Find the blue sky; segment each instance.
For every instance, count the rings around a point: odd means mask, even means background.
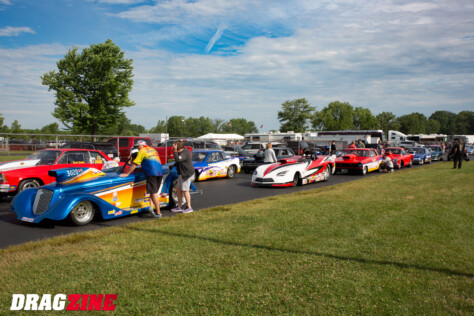
[[[335,100],[370,109],[374,115],[386,111],[401,115],[419,112],[428,116],[436,110],[462,111],[474,109],[474,2],[470,0],[397,1],[393,0],[336,0],[332,1],[302,0],[193,0],[0,0],[0,112],[9,126],[15,119],[25,128],[38,128],[56,121],[51,114],[54,108],[54,93],[41,84],[40,76],[56,68],[56,62],[75,46],[81,48],[110,39],[125,51],[126,58],[133,59],[135,85],[130,97],[137,105],[125,111],[132,122],[150,128],[156,125],[157,121],[173,115],[192,117],[202,116],[227,120],[242,117],[264,126],[262,130],[279,129],[277,114],[283,102],[304,97],[318,110]]]

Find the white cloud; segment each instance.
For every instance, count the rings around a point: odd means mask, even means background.
[[[99,3],[116,4],[135,4],[142,3],[146,0],[95,0],[93,1],[98,1]]]
[[[12,5],[11,4],[10,0],[0,0],[0,4],[8,5]]]
[[[237,7],[233,1],[159,1],[155,6],[144,6],[121,12],[119,16],[135,21],[159,23],[166,22],[171,25],[134,36],[134,43],[142,43],[140,49],[125,51],[126,58],[133,58],[135,86],[130,96],[137,104],[126,112],[132,122],[151,128],[157,121],[173,115],[229,119],[243,117],[269,129],[278,129],[277,113],[284,101],[304,97],[314,106],[320,109],[335,100],[350,102],[354,106],[369,107],[374,114],[388,110],[399,116],[417,111],[428,115],[437,110],[449,110],[455,112],[472,108],[474,79],[474,46],[472,26],[473,6],[463,1],[404,2],[385,0],[380,1],[337,0],[327,4],[311,0],[259,2],[241,1]],[[59,45],[42,45],[16,49],[0,49],[0,113],[6,113],[6,120],[18,119],[23,126],[41,127],[54,120],[50,114],[53,110],[54,94],[41,85],[39,76],[55,68],[56,62],[68,49]],[[201,38],[209,54],[181,54],[159,49],[146,49],[154,42],[196,35],[204,27],[216,33]],[[238,53],[229,57],[215,53],[218,43],[231,33],[237,36],[247,28],[266,29],[270,34],[275,30],[273,24],[289,30],[286,36],[251,37],[241,46],[229,47]],[[18,108],[25,111],[36,111],[31,117],[11,117],[10,113]]]
[[[7,27],[0,29],[0,37],[3,36],[18,36],[23,33],[28,33],[35,34],[35,31],[33,30],[29,27],[15,27],[7,26]]]

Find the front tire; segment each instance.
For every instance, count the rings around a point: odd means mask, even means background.
[[[362,171],[362,175],[365,176],[368,172],[368,167],[363,167]]]
[[[227,172],[227,178],[231,179],[234,178],[235,174],[236,167],[233,165],[232,165],[228,167]]]
[[[91,222],[94,217],[95,213],[95,209],[93,205],[90,201],[84,200],[85,201],[81,201],[75,205],[69,214],[69,216],[73,224],[77,226],[82,226],[87,224]]]
[[[19,186],[19,192],[20,192],[29,188],[36,188],[41,186],[38,180],[32,179],[26,179],[22,181],[21,182]]]
[[[294,187],[298,186],[300,183],[300,181],[298,173],[295,173],[292,185]]]
[[[328,180],[330,177],[332,173],[332,169],[331,165],[328,164],[326,167],[324,175],[324,181],[328,181]]]

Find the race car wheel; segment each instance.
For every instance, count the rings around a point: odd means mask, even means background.
[[[74,225],[80,226],[85,225],[91,222],[94,217],[95,213],[95,209],[91,202],[86,200],[82,201],[81,201],[74,206],[69,215],[69,216]]]
[[[362,175],[365,176],[368,172],[368,167],[364,167],[362,170]]]
[[[194,181],[198,182],[199,180],[200,172],[196,170],[195,173],[195,180]]]
[[[39,180],[31,179],[26,179],[22,181],[21,181],[19,185],[19,192],[20,192],[29,188],[36,188],[40,186],[40,183],[37,181]]]
[[[293,181],[292,186],[295,186],[293,187],[300,185],[300,179],[298,173],[295,173]]]
[[[228,167],[227,172],[227,178],[234,178],[235,174],[235,169],[237,168],[233,165],[232,165]]]
[[[324,181],[328,181],[329,177],[330,178],[332,171],[332,169],[330,165],[327,165],[325,170],[324,173]]]

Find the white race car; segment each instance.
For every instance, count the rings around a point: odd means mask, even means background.
[[[335,155],[329,156],[317,156],[314,154],[306,154],[302,156],[296,156],[291,158],[281,159],[276,163],[262,165],[257,168],[253,174],[251,184],[253,186],[285,187],[290,186],[302,185],[320,181],[327,181],[332,173],[333,175],[335,171]]]

